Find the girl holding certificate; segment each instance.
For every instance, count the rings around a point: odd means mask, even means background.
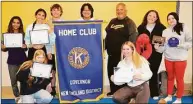
[[[8,57],[7,61],[9,73],[11,81],[11,85],[12,87],[13,93],[16,98],[15,97],[16,103],[19,99],[19,94],[20,96],[17,83],[16,74],[17,70],[18,71],[20,65],[25,61],[26,61],[27,57],[26,56],[25,51],[27,51],[27,48],[25,44],[24,37],[23,24],[21,18],[17,16],[13,16],[15,17],[12,17],[10,21],[8,26],[7,33],[20,33],[23,35],[23,40],[20,41],[23,41],[23,45],[24,46],[20,47],[15,48],[17,47],[6,48],[6,46],[5,45],[1,43],[1,50],[5,52],[9,51],[8,52]],[[10,34],[6,34],[8,35]]]
[[[26,30],[26,34],[25,39],[26,43],[29,48],[28,55],[28,60],[31,60],[33,57],[35,51],[39,49],[45,50],[43,51],[46,53],[52,49],[52,44],[56,43],[55,42],[55,35],[52,28],[47,24],[46,23],[46,18],[47,14],[45,10],[41,8],[39,9],[35,12],[35,16],[36,20],[34,23],[29,25]],[[45,30],[49,30],[47,31],[49,35],[47,36],[49,37],[45,37],[43,38],[48,39],[48,43],[42,44],[36,43],[32,43],[32,41],[37,39],[41,37],[37,35],[41,35],[40,32]],[[40,33],[36,32],[37,34],[36,38],[33,38],[32,40],[32,32],[34,31],[40,31],[38,32]]]
[[[149,10],[145,15],[143,19],[143,21],[139,27],[137,28],[139,33],[140,34],[144,34],[144,33],[148,35],[150,40],[151,43],[152,41],[153,36],[162,36],[162,33],[165,28],[166,28],[160,21],[159,15],[157,11],[155,10]],[[158,81],[158,74],[157,74],[162,58],[162,54],[155,51],[155,48],[152,46],[152,53],[149,58],[148,60],[150,64],[150,68],[153,73],[153,75],[149,82],[150,88],[150,93],[152,94],[150,94],[153,99],[158,99],[159,93],[158,84],[159,86]],[[152,45],[154,44],[150,44]]]
[[[192,36],[189,31],[186,25],[182,23],[179,22],[179,18],[177,14],[174,12],[170,12],[167,17],[167,21],[169,25],[169,27],[163,31],[163,35],[162,36],[166,38],[166,42],[164,46],[160,46],[159,44],[155,44],[154,46],[157,52],[164,52],[165,62],[166,69],[168,76],[168,81],[167,90],[168,96],[164,99],[159,100],[163,102],[160,103],[167,103],[168,101],[172,101],[172,95],[174,84],[174,80],[176,77],[177,87],[177,99],[172,103],[182,103],[182,101],[181,99],[183,95],[184,87],[184,80],[183,80],[186,67],[187,63],[188,54],[188,50],[192,47]]]
[[[34,54],[33,60],[27,61],[22,64],[17,74],[17,77],[20,82],[20,94],[22,95],[20,99],[22,100],[20,102],[25,104],[26,103],[45,103],[50,103],[53,98],[53,97],[49,92],[44,89],[50,82],[50,80],[45,78],[35,77],[31,76],[30,72],[32,67],[33,62],[42,63],[46,64],[47,62],[47,60],[45,52],[42,50],[37,50]]]
[[[90,20],[94,20],[93,15],[94,10],[91,4],[87,3],[83,4],[80,11],[81,19],[78,20],[83,20],[87,21]]]
[[[148,103],[148,102],[150,95],[149,85],[148,85],[147,81],[151,78],[152,74],[151,70],[150,70],[148,61],[145,58],[138,54],[133,43],[129,41],[127,41],[122,45],[121,52],[121,61],[119,62],[117,67],[121,68],[119,70],[119,71],[124,70],[129,70],[128,76],[133,76],[129,82],[127,82],[127,86],[125,86],[115,92],[113,96],[113,99],[116,103],[127,104],[130,102],[131,98],[135,98],[136,100],[135,104],[136,103]],[[121,83],[120,81],[118,84],[118,85],[125,84],[125,82]],[[113,83],[117,84],[116,82]]]

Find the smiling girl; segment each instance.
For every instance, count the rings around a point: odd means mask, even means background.
[[[23,40],[23,46],[19,48],[6,48],[1,42],[1,47],[2,51],[6,52],[7,50],[8,52],[8,57],[7,61],[9,73],[11,81],[11,85],[12,87],[13,93],[16,98],[15,97],[16,102],[18,101],[20,93],[19,95],[19,93],[16,77],[16,73],[18,70],[21,64],[25,61],[26,61],[27,57],[26,56],[25,51],[27,51],[27,47],[26,47],[24,39]],[[23,38],[24,37],[23,24],[21,18],[19,16],[16,16],[12,17],[10,21],[8,26],[7,33],[19,33],[23,34]]]

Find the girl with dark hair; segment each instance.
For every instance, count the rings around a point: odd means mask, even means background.
[[[174,86],[174,80],[176,77],[177,87],[177,99],[172,103],[182,103],[182,101],[181,99],[183,95],[184,87],[184,80],[183,80],[186,67],[187,63],[188,54],[188,50],[192,47],[192,36],[189,31],[187,27],[182,23],[179,22],[179,18],[177,14],[174,12],[172,12],[168,14],[167,19],[169,26],[168,28],[164,30],[162,36],[166,38],[166,42],[164,46],[159,46],[159,44],[155,44],[154,46],[156,50],[157,51],[161,53],[162,52],[164,53],[166,70],[168,75],[167,90],[168,95],[165,99],[161,99],[160,102],[163,103],[167,103],[168,101],[172,101],[172,94]]]
[[[20,95],[18,88],[16,76],[16,72],[17,72],[21,64],[25,61],[26,61],[27,57],[26,56],[25,51],[27,51],[27,47],[26,47],[24,39],[23,40],[23,46],[19,48],[6,48],[5,45],[2,44],[3,42],[1,44],[1,50],[5,52],[8,51],[8,57],[7,61],[9,73],[11,81],[11,85],[12,87],[13,93],[16,98],[15,97],[16,103],[19,99],[19,95]],[[19,33],[23,34],[23,38],[24,36],[23,24],[21,18],[18,16],[13,16],[10,21],[8,26],[7,33]]]
[[[137,28],[138,30],[139,35],[143,34],[147,34],[149,36],[150,42],[151,43],[152,41],[152,39],[154,35],[158,36],[162,36],[162,33],[165,28],[166,28],[160,21],[159,15],[157,11],[155,10],[149,10],[145,15],[143,19],[143,21],[139,27]],[[155,98],[153,99],[158,99],[159,93],[158,75],[157,73],[162,59],[162,54],[155,51],[155,48],[152,46],[153,50],[152,48],[152,53],[149,58],[148,60],[150,64],[150,68],[153,73],[153,75],[150,80],[149,82],[150,88],[151,97]],[[151,46],[152,45],[154,44],[151,44]]]
[[[26,30],[26,34],[25,39],[26,43],[29,48],[28,55],[28,60],[31,60],[33,57],[35,51],[39,49],[45,50],[44,51],[46,54],[48,50],[49,51],[53,50],[52,49],[52,46],[55,42],[55,35],[52,28],[50,28],[50,27],[46,22],[46,18],[47,14],[45,10],[41,8],[39,9],[35,12],[35,16],[36,20],[34,23],[29,25]],[[47,29],[49,33],[49,37],[50,43],[48,44],[31,44],[30,37],[30,31],[37,30],[44,30],[42,29]]]
[[[42,50],[39,50],[35,51],[35,52],[32,60],[26,61],[22,64],[17,73],[17,78],[20,82],[20,91],[21,95],[20,102],[25,104],[29,103],[32,104],[36,102],[37,104],[41,103],[45,104],[46,103],[50,103],[53,98],[53,96],[47,91],[43,88],[46,86],[50,83],[50,81],[49,79],[37,77],[31,76],[30,72],[30,68],[32,68],[33,62],[42,63],[47,64],[47,60],[45,52]]]
[[[94,10],[91,4],[89,3],[84,3],[81,7],[80,11],[81,19],[78,20],[94,20],[93,15]]]

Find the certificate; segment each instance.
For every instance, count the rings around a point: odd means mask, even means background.
[[[128,69],[121,68],[115,67],[114,68],[114,80],[115,84],[117,82],[122,82],[129,83],[133,78],[133,72]]]
[[[45,44],[49,43],[49,39],[48,30],[46,29],[42,29],[44,30],[36,30],[30,31],[30,34],[31,44]]]
[[[152,40],[152,44],[158,43],[159,44],[162,46],[164,45],[165,41],[165,37],[158,36],[154,35]]]
[[[6,33],[4,34],[3,35],[4,39],[4,43],[5,47],[11,48],[18,47],[22,47],[23,41],[23,35],[20,33]]]
[[[33,67],[30,69],[31,73],[31,75],[37,77],[50,78],[51,71],[52,67],[52,65],[46,64],[37,63],[33,63]]]

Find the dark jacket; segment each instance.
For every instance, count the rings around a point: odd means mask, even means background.
[[[147,34],[149,36],[150,40],[151,44],[152,43],[152,39],[154,35],[158,36],[162,36],[162,33],[165,28],[166,30],[166,27],[162,24],[156,24],[154,28],[151,33],[146,29],[146,24],[145,26],[141,25],[137,28],[138,30],[139,35],[143,33]],[[151,63],[149,64],[154,63],[158,68],[159,66],[162,58],[162,54],[158,52],[156,52],[154,47],[152,44],[152,53],[149,59],[147,60]]]
[[[106,28],[106,32],[107,34],[105,40],[105,49],[107,49],[108,56],[109,55],[120,55],[121,53],[121,47],[123,43],[127,41],[131,41],[131,42],[135,43],[137,35],[138,34],[137,31],[135,23],[128,17],[123,18],[125,19],[119,20],[117,18],[113,18],[110,22]]]
[[[30,87],[28,83],[27,84],[28,78],[30,74],[30,69],[26,69],[22,71],[19,71],[18,75],[17,73],[17,80],[20,81],[20,94],[23,95],[27,95],[35,93],[40,90],[43,89],[45,89],[48,84],[50,83],[50,79],[46,79],[45,77],[45,79],[36,77],[35,76],[32,82],[32,84]]]

